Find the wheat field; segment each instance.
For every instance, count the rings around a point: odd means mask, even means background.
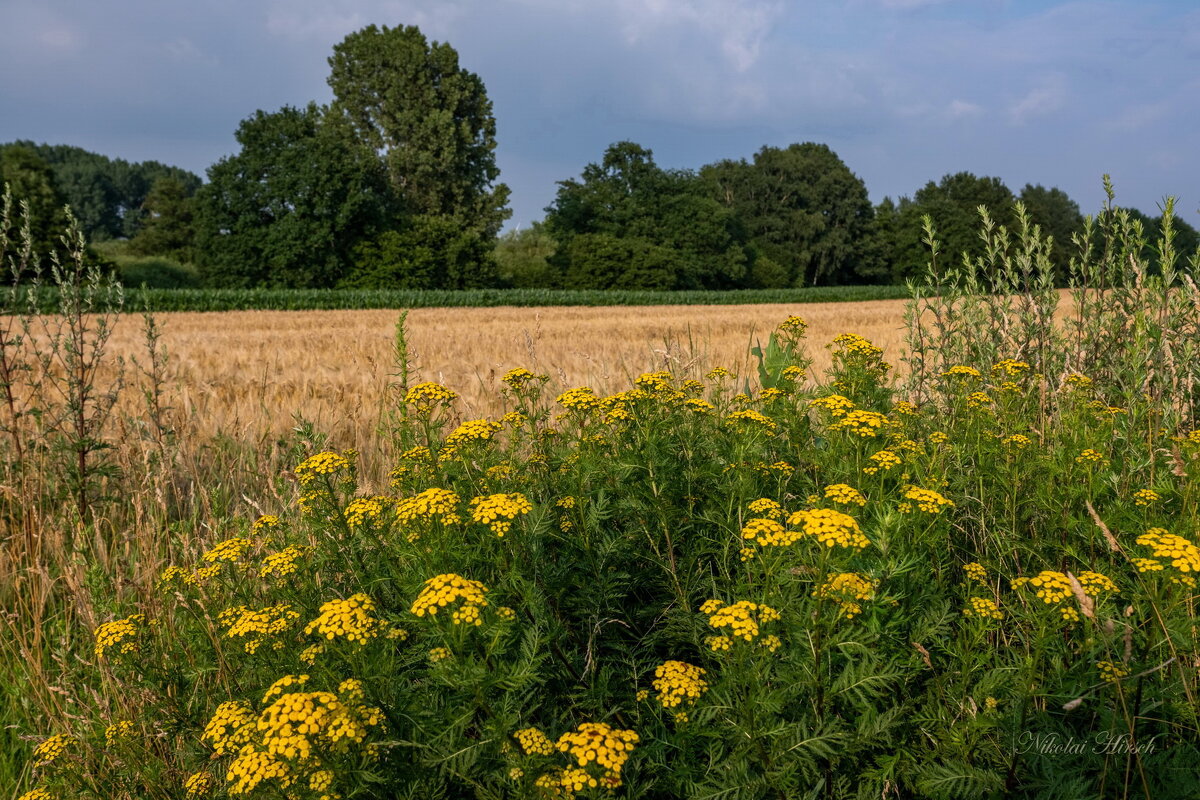
[[[881,346],[893,362],[901,353],[904,300],[853,303],[717,306],[418,309],[408,313],[406,331],[420,379],[441,382],[460,394],[458,410],[465,419],[494,414],[499,377],[518,365],[551,375],[553,387],[591,386],[598,392],[616,391],[644,370],[667,369],[685,375],[695,364],[720,364],[747,376],[755,373],[754,365],[747,362],[749,345],[765,341],[774,327],[791,313],[808,320],[810,348],[818,372],[830,363],[824,345],[840,332],[857,332]],[[194,434],[258,438],[288,431],[297,413],[331,435],[338,446],[358,447],[370,440],[381,410],[395,401],[387,387],[396,368],[392,349],[399,311],[372,310],[173,313],[156,315],[168,354],[168,397],[179,417],[190,421]],[[145,350],[138,316],[128,315],[116,326],[111,351],[128,359]]]

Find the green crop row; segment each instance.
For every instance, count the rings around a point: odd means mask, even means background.
[[[903,298],[907,296],[906,287],[887,285],[720,291],[555,290],[545,289],[397,290],[203,289],[127,289],[125,307],[160,312],[185,311],[287,310],[344,310],[454,307],[482,307],[708,305],[787,303],[849,302]],[[56,292],[44,286],[37,294],[36,303],[41,311],[51,311],[57,308]]]

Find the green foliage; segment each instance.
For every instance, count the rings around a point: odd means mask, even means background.
[[[672,290],[682,261],[675,251],[656,245],[645,239],[632,237],[620,237],[605,233],[587,233],[573,236],[567,239],[565,255],[569,262],[564,280],[566,285],[583,290],[599,290],[619,287],[638,290]]]
[[[460,220],[448,216],[419,215],[410,219],[403,231],[385,230],[374,238],[360,243],[353,253],[353,266],[347,277],[340,281],[339,286],[365,289],[464,290],[496,284],[495,263],[489,244],[480,238],[479,234]]]
[[[500,173],[495,163],[495,121],[482,79],[459,66],[457,53],[448,43],[429,42],[416,26],[394,27],[371,25],[351,34],[336,46],[329,60],[331,71],[328,81],[334,95],[332,112],[347,119],[357,141],[382,157],[391,186],[405,214],[452,218],[490,242],[511,212],[507,209],[508,187],[495,183]]]
[[[579,180],[561,181],[555,201],[547,210],[546,228],[562,245],[548,261],[562,271],[563,286],[580,289],[595,288],[727,289],[747,286],[747,258],[733,214],[707,195],[694,172],[658,168],[651,151],[628,141],[615,143],[607,149],[601,162],[586,165]]]
[[[49,268],[48,255],[60,247],[58,239],[66,225],[67,218],[64,208],[64,200],[55,183],[52,170],[33,148],[19,145],[9,145],[0,150],[0,190],[10,191],[23,208],[23,214],[10,217],[10,224],[15,226],[19,220],[28,227],[31,247],[37,255],[30,267]],[[20,241],[21,230],[13,227],[3,232],[10,241]],[[27,273],[15,277],[22,280],[29,278]]]
[[[209,181],[196,198],[196,236],[202,274],[207,285],[222,287],[324,288],[334,286],[353,268],[353,249],[360,240],[379,229],[391,215],[385,174],[375,154],[348,141],[344,124],[313,103],[302,109],[287,107],[270,114],[260,111],[240,124],[236,137],[241,147],[240,153],[223,159],[208,170]]]
[[[147,195],[142,207],[144,215],[140,230],[129,242],[128,251],[137,255],[160,255],[186,262],[192,262],[195,233],[193,217],[195,205],[194,199],[187,186],[177,178],[167,176],[156,179]]]
[[[70,205],[87,239],[92,242],[136,236],[143,218],[143,204],[154,183],[161,178],[173,179],[182,184],[190,197],[201,184],[200,178],[191,172],[154,161],[132,163],[93,153],[74,146],[38,144],[28,141],[20,141],[7,145],[0,145],[0,149],[17,146],[31,149],[51,167],[55,184],[65,203]]]
[[[497,276],[502,285],[520,289],[533,288],[557,288],[560,281],[560,274],[548,261],[557,252],[558,243],[546,229],[543,223],[536,222],[528,228],[509,231],[497,240],[494,256],[497,264]]]
[[[908,292],[904,286],[847,286],[791,289],[712,291],[569,290],[549,289],[389,290],[330,289],[326,290],[260,289],[152,289],[145,291],[132,287],[126,292],[131,306],[156,311],[302,310],[337,309],[395,309],[414,308],[576,306],[728,305],[766,303],[786,304],[797,303],[853,302],[904,298]],[[34,299],[39,308],[50,310],[56,301],[53,289],[43,287]]]
[[[727,160],[704,167],[700,173],[713,197],[732,211],[754,247],[784,269],[790,285],[798,287],[830,283],[859,283],[875,281],[883,273],[872,245],[873,213],[865,185],[828,146],[809,142],[781,148],[765,146],[756,153],[752,162]]]
[[[1050,258],[1055,270],[1056,280],[1060,285],[1066,282],[1070,260],[1074,252],[1073,242],[1075,237],[1083,231],[1084,219],[1078,204],[1059,188],[1047,189],[1040,185],[1026,184],[1022,190],[1019,199],[1028,212],[1031,222],[1039,227],[1044,235],[1052,239]]]
[[[1012,230],[983,215],[983,256],[943,266],[932,219],[924,223],[933,263],[912,296],[907,380],[894,384],[880,348],[849,332],[830,341],[830,369],[810,379],[804,320],[787,317],[760,351],[758,376],[693,363],[684,374],[650,371],[609,397],[515,367],[501,378],[493,419],[463,419],[452,388],[420,379],[400,321],[395,338],[394,408],[379,436],[391,463],[375,467],[353,450],[338,451],[302,421],[291,439],[270,445],[290,453],[292,469],[258,493],[269,509],[166,526],[155,557],[79,570],[112,545],[109,520],[68,527],[84,533],[34,600],[23,589],[39,570],[20,568],[21,582],[0,580],[0,598],[21,612],[0,616],[0,676],[30,765],[17,780],[57,797],[178,799],[200,783],[212,797],[652,798],[1180,798],[1196,797],[1200,734],[1196,573],[1200,571],[1200,415],[1194,389],[1200,379],[1200,289],[1175,267],[1173,201],[1165,203],[1155,271],[1138,261],[1145,239],[1140,224],[1111,203],[1086,224],[1072,278],[1078,317],[1057,330],[1051,245],[1016,203]],[[91,280],[62,286],[67,330],[82,310]],[[15,332],[28,314],[0,318],[3,343]],[[25,504],[2,494],[5,513],[24,514]],[[205,491],[229,493],[227,470]],[[5,434],[15,417],[0,403]],[[83,605],[92,619],[66,616]]]
[[[1012,230],[1014,221],[1010,213],[1015,197],[999,178],[975,176],[967,171],[946,175],[938,183],[930,182],[916,192],[913,198],[901,198],[888,225],[891,235],[887,243],[894,280],[901,281],[919,273],[926,262],[926,250],[922,238],[922,218],[927,216],[932,219],[947,257],[957,260],[961,257],[974,259],[983,255],[984,247],[978,236],[980,207],[986,208],[998,224]]]
[[[171,290],[194,289],[200,286],[200,278],[195,268],[162,256],[125,256],[117,260],[117,277],[121,284],[129,289],[138,289],[143,286],[156,290]]]

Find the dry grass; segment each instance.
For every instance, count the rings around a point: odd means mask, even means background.
[[[821,347],[841,332],[856,332],[879,344],[893,361],[901,350],[903,300],[795,305],[418,309],[408,314],[408,340],[423,379],[441,382],[461,394],[460,413],[467,418],[497,413],[498,379],[508,369],[519,365],[552,375],[552,386],[590,385],[600,393],[627,386],[629,376],[664,367],[682,374],[695,364],[724,365],[750,376],[755,369],[746,362],[748,346],[762,339],[789,314],[799,314],[810,323],[809,337],[817,371],[828,365],[828,352]],[[332,435],[335,445],[367,450],[382,408],[392,401],[387,386],[394,366],[392,348],[397,311],[309,311],[305,312],[241,312],[161,314],[177,413],[197,426],[190,432],[207,437],[218,432],[247,441],[287,431],[298,413]],[[143,345],[137,317],[129,316],[120,323],[112,340],[113,352],[136,357]]]

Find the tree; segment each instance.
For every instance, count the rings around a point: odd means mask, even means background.
[[[74,146],[39,144],[29,141],[19,141],[8,145],[0,145],[0,150],[15,146],[32,149],[51,168],[55,185],[75,215],[86,237],[93,241],[135,236],[140,227],[145,199],[154,181],[161,177],[173,177],[184,186],[189,196],[195,193],[201,182],[199,177],[188,171],[153,161],[130,163],[120,159],[112,159]]]
[[[979,206],[986,207],[995,222],[1012,230],[1015,220],[1013,209],[1015,197],[998,177],[978,177],[967,171],[945,175],[938,184],[931,181],[915,193],[914,198],[900,198],[893,220],[889,224],[892,233],[884,248],[890,255],[892,277],[899,282],[919,272],[929,261],[929,250],[923,242],[922,218],[927,215],[932,218],[943,259],[961,260],[964,253],[973,258],[983,256],[983,244],[979,234],[980,224]]]
[[[700,176],[708,185],[711,196],[733,212],[753,247],[783,269],[791,286],[860,282],[877,278],[883,272],[869,243],[873,234],[873,211],[865,185],[829,147],[820,143],[792,144],[786,148],[762,147],[751,162],[727,160],[701,168]]]
[[[449,44],[428,41],[415,26],[390,28],[372,25],[346,37],[334,50],[328,82],[334,93],[333,112],[345,118],[358,143],[382,155],[389,181],[406,216],[428,215],[457,220],[460,226],[491,242],[511,212],[507,209],[508,187],[495,183],[500,173],[495,161],[495,122],[482,80],[459,66],[457,53]]]
[[[65,201],[54,180],[53,173],[48,164],[31,148],[19,145],[9,145],[0,150],[0,194],[7,183],[15,202],[26,202],[28,207],[27,221],[30,227],[30,232],[35,254],[44,267],[49,253],[60,248],[59,238],[67,226]],[[9,241],[20,241],[19,231],[8,231]]]
[[[558,251],[558,242],[547,230],[543,223],[536,222],[528,228],[510,231],[500,237],[496,244],[495,257],[498,268],[498,276],[502,284],[516,288],[557,288],[561,282],[561,275],[548,261]]]
[[[1051,258],[1060,281],[1066,278],[1073,249],[1072,238],[1083,231],[1084,219],[1077,203],[1058,187],[1047,189],[1040,185],[1026,184],[1020,194],[1020,199],[1027,209],[1031,222],[1039,226],[1043,236],[1050,236],[1053,240]]]
[[[600,163],[591,163],[584,167],[580,179],[561,180],[555,202],[547,209],[546,228],[561,243],[551,262],[562,271],[569,287],[576,288],[575,279],[584,281],[588,288],[645,288],[651,284],[671,289],[731,288],[747,284],[748,259],[733,213],[707,195],[695,173],[685,170],[663,170],[655,164],[651,150],[625,140],[607,148]],[[608,264],[621,253],[639,262],[627,269]],[[576,246],[574,237],[600,235],[607,238],[587,239]],[[602,286],[604,279],[617,282]]]
[[[258,112],[241,123],[236,134],[241,151],[222,160],[208,169],[209,182],[197,194],[196,213],[197,243],[202,274],[209,285],[238,287],[267,286],[294,288],[321,288],[335,286],[351,272],[355,247],[377,233],[394,217],[386,175],[375,153],[348,136],[341,118],[312,103],[305,108],[286,107],[275,113]]]
[[[384,229],[375,237],[362,241],[354,251],[354,264],[338,285],[359,288],[462,289],[491,287],[497,283],[491,244],[461,226],[456,218],[444,215],[423,214],[410,218],[402,229]]]
[[[184,183],[174,176],[164,176],[157,179],[150,190],[143,205],[144,216],[141,228],[129,243],[130,252],[141,255],[165,255],[181,262],[192,262],[195,231],[193,224],[194,200]]]

